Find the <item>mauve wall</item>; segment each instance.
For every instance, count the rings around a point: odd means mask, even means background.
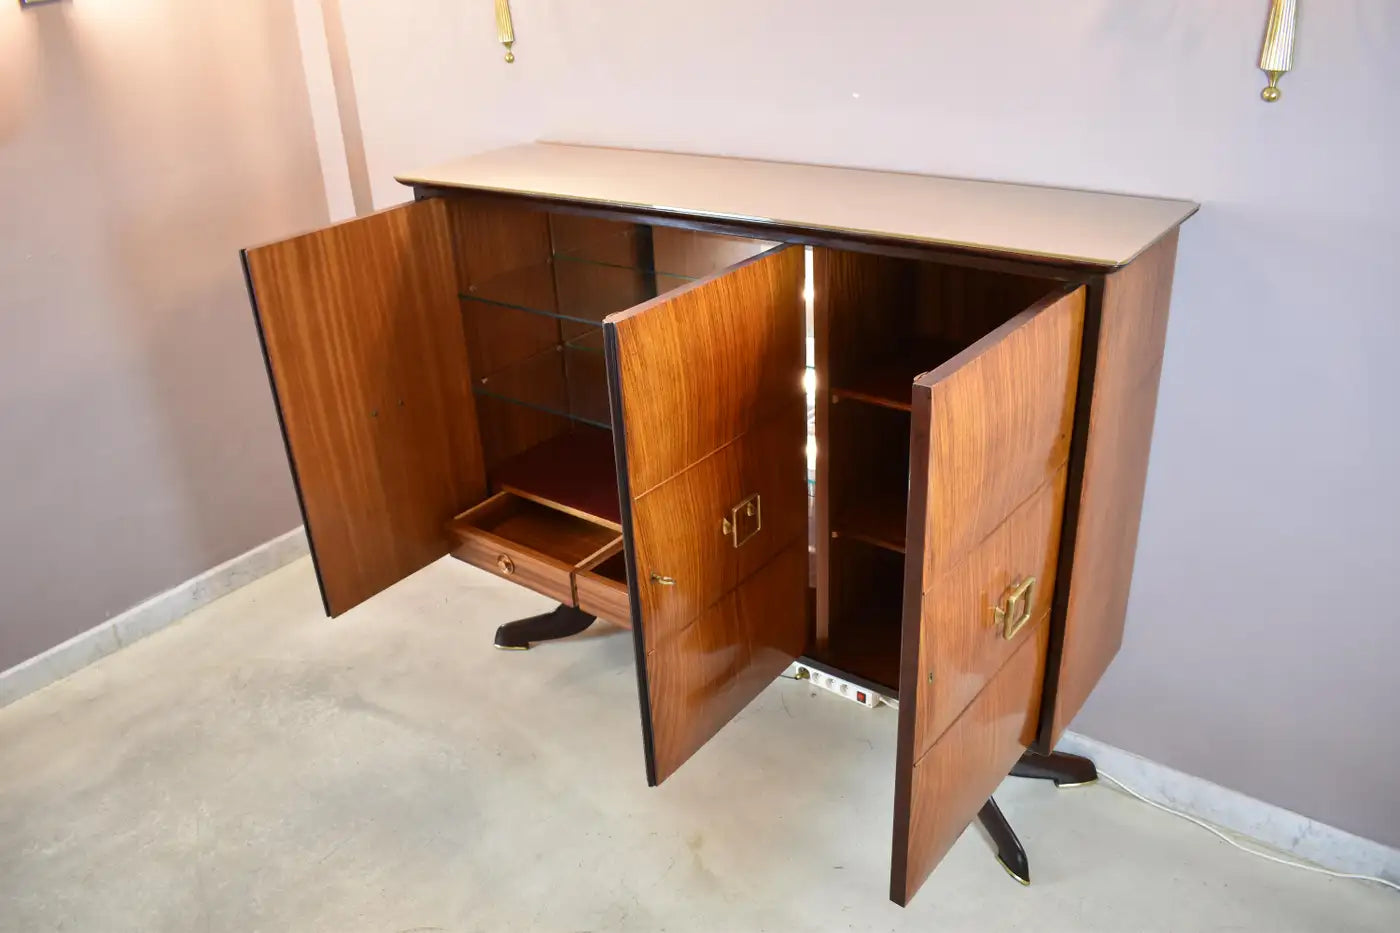
[[[210,3],[185,0],[83,0],[24,9],[0,1],[0,671],[296,525],[299,519],[239,267],[237,248],[326,223],[327,212],[291,0]]]
[[[514,0],[518,62],[504,65],[490,3],[420,0],[410,17],[375,0],[340,0],[375,200],[380,207],[405,198],[392,173],[493,146],[538,138],[901,169],[1188,197],[1205,204],[1183,233],[1136,575],[1124,650],[1073,729],[1382,842],[1400,845],[1400,737],[1388,719],[1400,705],[1400,604],[1389,591],[1400,574],[1400,345],[1400,104],[1395,93],[1400,4],[1384,0],[1304,4],[1294,70],[1277,105],[1259,102],[1264,77],[1256,67],[1267,2],[1100,0],[1033,4],[1018,0],[903,0],[899,2],[712,0],[706,2]]]

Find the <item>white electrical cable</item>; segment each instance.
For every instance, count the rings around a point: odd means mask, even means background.
[[[1245,852],[1276,863],[1333,877],[1373,882],[1400,891],[1400,884],[1379,877],[1334,871],[1320,867],[1283,858],[1245,846],[1222,831],[1206,822],[1157,802],[1132,789],[1099,768],[1096,772],[1100,778],[1106,779],[1131,796],[1148,805],[1185,820],[1205,829],[1232,846]]]
[[[1190,822],[1208,831],[1220,839],[1243,852],[1283,865],[1338,878],[1373,882],[1400,891],[1400,885],[1385,878],[1360,874],[1340,872],[1279,857],[1244,845],[1209,823],[1150,799],[1101,769],[1097,769],[1097,776],[1107,780],[1132,797],[1152,807]],[[892,698],[877,695],[883,704],[898,709],[898,701]],[[782,674],[782,678],[801,681],[809,678]]]

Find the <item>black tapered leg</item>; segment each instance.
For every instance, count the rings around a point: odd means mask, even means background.
[[[1045,756],[1027,751],[1010,772],[1011,776],[1027,778],[1052,780],[1056,786],[1062,788],[1091,784],[1097,780],[1097,772],[1093,761],[1081,756],[1060,752],[1053,752]]]
[[[583,612],[574,607],[562,605],[550,612],[506,623],[497,629],[494,644],[497,649],[527,650],[531,643],[568,637],[583,631],[595,620],[595,616]]]
[[[993,799],[989,797],[987,801],[978,813],[978,818],[997,848],[997,858],[1010,875],[1023,885],[1030,885],[1030,875],[1028,861],[1025,851],[1010,825]]]

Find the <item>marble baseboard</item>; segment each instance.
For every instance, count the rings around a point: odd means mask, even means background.
[[[29,660],[0,673],[0,708],[67,676],[131,643],[172,624],[196,609],[253,581],[308,553],[309,549],[303,528],[298,527],[151,598]]]
[[[1066,732],[1057,746],[1060,750],[1090,757],[1104,771],[1150,799],[1300,859],[1337,871],[1377,876],[1400,883],[1400,850],[1375,842],[1073,732]],[[309,553],[304,530],[298,527],[152,598],[0,674],[0,706],[7,705],[181,619],[193,611]]]
[[[1380,877],[1400,884],[1400,850],[1353,834],[1309,818],[1073,732],[1065,732],[1057,746],[1058,750],[1091,757],[1099,768],[1147,798],[1200,819],[1241,837],[1241,842],[1256,840],[1271,848],[1331,870]]]

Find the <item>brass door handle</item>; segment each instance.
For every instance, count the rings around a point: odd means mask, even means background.
[[[650,580],[655,583],[667,586],[673,586],[677,584],[673,577],[667,576],[652,572],[650,575]]]
[[[742,546],[762,529],[761,505],[761,497],[758,493],[749,496],[731,508],[729,516],[722,519],[721,528],[722,534],[730,537],[735,548]]]
[[[1011,640],[1030,620],[1033,614],[1035,577],[1031,576],[1012,584],[1005,592],[999,605],[993,608],[994,624],[1005,640]]]

